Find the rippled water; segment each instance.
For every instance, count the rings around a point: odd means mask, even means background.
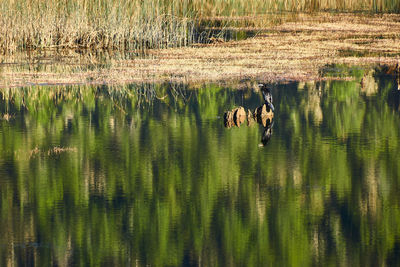
[[[100,86],[38,87],[2,90],[0,130],[0,265],[107,265],[130,265],[175,266],[180,265],[229,266],[384,265],[399,262],[400,253],[400,161],[400,140],[399,94],[392,78],[378,76],[367,86],[361,86],[360,80],[278,85],[273,86],[274,104],[276,108],[272,136],[265,148],[260,145],[264,127],[259,125],[224,128],[223,113],[239,105],[253,110],[262,103],[261,93],[251,89],[237,90],[211,85],[195,90],[179,84],[148,84],[119,87]]]

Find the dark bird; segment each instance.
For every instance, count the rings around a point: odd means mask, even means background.
[[[262,84],[258,84],[258,85],[262,92],[265,103],[270,107],[273,112],[274,112],[274,107],[272,103],[273,102],[272,95],[269,89],[266,85]]]

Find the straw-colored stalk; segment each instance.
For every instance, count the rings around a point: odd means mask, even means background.
[[[1,0],[0,5],[0,51],[7,52],[23,49],[54,48],[92,48],[115,49],[138,49],[160,47],[173,47],[186,45],[196,40],[194,34],[199,32],[198,25],[208,26],[197,22],[206,18],[205,23],[213,24],[213,19],[208,18],[240,16],[251,16],[270,13],[276,14],[277,11],[303,11],[336,10],[382,12],[400,12],[400,0],[353,0],[349,1],[339,0],[237,0],[230,1],[216,0],[174,0],[170,1],[164,0],[67,0],[50,1],[40,0]],[[224,25],[235,25],[234,19]],[[251,20],[246,26],[251,25]]]

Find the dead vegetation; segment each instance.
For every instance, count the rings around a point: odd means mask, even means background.
[[[46,157],[54,156],[69,152],[71,153],[75,153],[78,151],[76,147],[60,147],[56,146],[46,150],[40,149],[37,147],[34,148],[26,151],[27,150],[18,150],[14,151],[15,156],[18,158],[25,158],[32,159],[39,156],[48,156]]]
[[[12,114],[6,113],[2,115],[0,115],[0,119],[4,120],[8,122],[14,118],[15,116]]]
[[[396,65],[400,59],[400,15],[389,14],[381,15],[341,14],[321,13],[317,15],[298,15],[298,22],[286,22],[276,26],[258,28],[258,33],[255,37],[239,41],[217,42],[189,47],[149,50],[145,57],[108,57],[100,59],[92,56],[71,53],[66,57],[62,57],[62,62],[52,62],[28,60],[29,64],[24,64],[24,57],[19,56],[19,62],[10,57],[3,57],[0,72],[0,87],[25,86],[35,84],[117,84],[140,82],[156,82],[169,81],[194,83],[205,82],[225,82],[241,80],[256,80],[264,82],[305,81],[311,80],[328,79],[321,76],[320,69],[329,64],[344,64],[366,66],[378,64],[392,66]]]
[[[265,104],[261,105],[263,106],[257,107],[254,111],[248,110],[247,114],[244,107],[238,107],[224,113],[224,125],[227,129],[235,126],[239,127],[247,120],[247,126],[251,126],[256,122],[266,127],[273,119],[274,115],[273,111]]]
[[[77,148],[73,147],[61,147],[55,146],[57,147],[54,147],[48,150],[47,153],[48,156],[52,155],[56,155],[66,152],[77,152]]]
[[[282,13],[294,16],[299,12],[335,11],[381,13],[400,12],[400,0],[354,0],[350,1],[334,0],[235,0],[228,1],[212,0],[193,0],[189,1],[179,0],[164,1],[120,0],[72,0],[66,1],[56,0],[52,1],[36,0],[1,0],[0,5],[0,52],[6,53],[13,52],[19,49],[47,49],[51,48],[60,49],[143,49],[161,47],[172,47],[183,46],[197,41],[196,35],[201,32],[203,27],[265,27],[266,23],[279,23],[283,20]]]

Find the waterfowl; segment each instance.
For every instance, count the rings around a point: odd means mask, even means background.
[[[272,95],[269,89],[266,85],[262,84],[258,84],[259,87],[262,92],[265,103],[269,106],[272,111],[274,112],[274,107],[272,103],[273,102]]]

